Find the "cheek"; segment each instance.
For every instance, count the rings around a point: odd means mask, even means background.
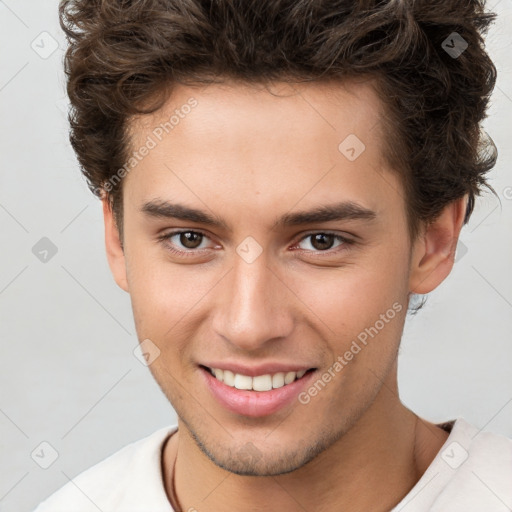
[[[203,315],[204,304],[209,300],[208,295],[214,288],[219,279],[217,273],[193,265],[181,266],[170,262],[163,257],[161,252],[152,254],[141,247],[131,252],[127,259],[130,294],[136,328],[139,339],[149,338],[168,352],[172,352],[190,350],[190,341],[193,336],[191,329],[194,325],[198,325],[204,320]]]
[[[176,382],[186,377],[194,347],[194,334],[190,329],[190,320],[194,314],[194,306],[200,299],[199,292],[187,279],[171,265],[143,265],[141,260],[137,265],[133,265],[129,278],[131,301],[136,332],[139,340],[150,340],[159,348],[159,354],[149,367],[153,376],[173,403],[182,399],[182,389]]]
[[[164,335],[185,313],[187,300],[183,300],[188,290],[183,288],[182,278],[172,265],[163,263],[149,250],[144,250],[143,244],[127,252],[126,256],[127,264],[127,276],[133,312],[137,330],[140,336],[158,339],[162,339]]]
[[[330,357],[333,361],[340,357],[348,364],[343,371],[343,380],[347,383],[360,378],[359,371],[367,372],[367,368],[371,368],[380,375],[393,359],[400,341],[407,308],[407,271],[408,255],[406,247],[387,247],[376,249],[364,262],[355,260],[351,265],[323,273],[318,271],[314,277],[302,278],[293,285],[293,289],[300,290],[299,297],[313,314],[317,326],[324,334],[328,342]],[[371,380],[371,373],[366,376]]]
[[[404,302],[407,298],[407,256],[402,250],[376,252],[372,257],[363,263],[355,259],[345,267],[312,273],[295,278],[290,287],[296,291],[299,297],[326,325],[339,334],[372,324],[396,302],[405,307]]]

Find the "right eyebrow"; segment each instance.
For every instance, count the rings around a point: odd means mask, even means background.
[[[227,224],[223,219],[213,216],[206,212],[186,206],[182,204],[159,200],[154,200],[145,203],[140,210],[149,216],[157,218],[163,218],[176,219],[198,223],[221,228],[227,231],[231,231]]]

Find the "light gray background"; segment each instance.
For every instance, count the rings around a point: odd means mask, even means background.
[[[65,42],[58,25],[56,0],[14,2],[0,0],[0,45],[2,49],[0,75],[1,128],[0,223],[1,232],[0,273],[1,382],[0,409],[0,511],[26,512],[83,470],[135,440],[176,421],[176,415],[145,367],[133,356],[137,342],[128,295],[115,286],[105,256],[100,202],[87,190],[67,138],[66,106],[62,60]],[[450,277],[432,294],[423,310],[406,323],[399,364],[400,395],[407,406],[431,421],[442,421],[462,416],[478,427],[512,437],[512,271],[512,145],[510,139],[512,127],[512,0],[501,0],[488,5],[500,15],[486,43],[500,74],[485,127],[499,149],[499,163],[491,174],[491,182],[501,198],[501,205],[490,193],[478,200],[470,225],[463,227],[461,238],[464,245]],[[30,456],[43,440],[51,444],[60,456],[48,469],[42,469]],[[44,236],[54,243],[59,251],[44,264],[32,253],[32,248]],[[60,47],[47,57],[52,43],[45,30],[57,41]]]

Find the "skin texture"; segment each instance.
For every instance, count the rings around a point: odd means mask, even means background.
[[[369,83],[346,82],[342,84],[273,85],[274,95],[262,87],[229,83],[199,87],[179,86],[159,112],[133,120],[130,130],[134,148],[139,148],[156,127],[193,96],[198,103],[130,172],[124,180],[124,251],[107,200],[103,200],[107,255],[116,283],[130,294],[139,340],[150,339],[161,352],[149,368],[179,416],[179,430],[165,446],[162,460],[166,491],[171,499],[173,478],[178,502],[182,510],[316,510],[389,510],[415,485],[445,441],[448,433],[418,417],[400,402],[397,385],[397,356],[410,292],[425,294],[435,289],[450,274],[467,198],[449,204],[435,222],[424,229],[412,246],[408,236],[403,191],[399,177],[384,164],[379,119],[383,106]],[[274,361],[315,368],[319,378],[365,329],[373,325],[396,303],[402,308],[306,406],[297,401],[269,416],[253,418],[229,412],[216,402],[205,385],[200,363],[227,361],[252,365]],[[341,201],[349,199],[377,212],[375,220],[345,220],[282,228],[274,223],[281,215]],[[140,210],[145,202],[157,199],[178,202],[224,219],[230,231],[180,219],[152,218]],[[355,134],[367,148],[352,162],[337,149],[349,134]],[[330,231],[355,241],[346,247],[335,239],[324,250],[306,234]],[[157,238],[175,228],[205,233],[191,249],[180,235],[163,242]],[[250,235],[264,251],[249,264],[235,250]],[[169,246],[196,254],[187,257],[170,254]]]

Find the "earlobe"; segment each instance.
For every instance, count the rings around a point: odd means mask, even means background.
[[[425,227],[423,232],[413,246],[409,287],[410,293],[423,294],[429,293],[440,285],[452,270],[454,261],[456,246],[463,223],[466,211],[467,195],[447,205],[436,220]]]
[[[105,230],[105,243],[108,262],[115,281],[124,291],[128,292],[129,290],[127,278],[125,254],[121,242],[118,229],[115,222],[114,216],[107,198],[102,199]]]

